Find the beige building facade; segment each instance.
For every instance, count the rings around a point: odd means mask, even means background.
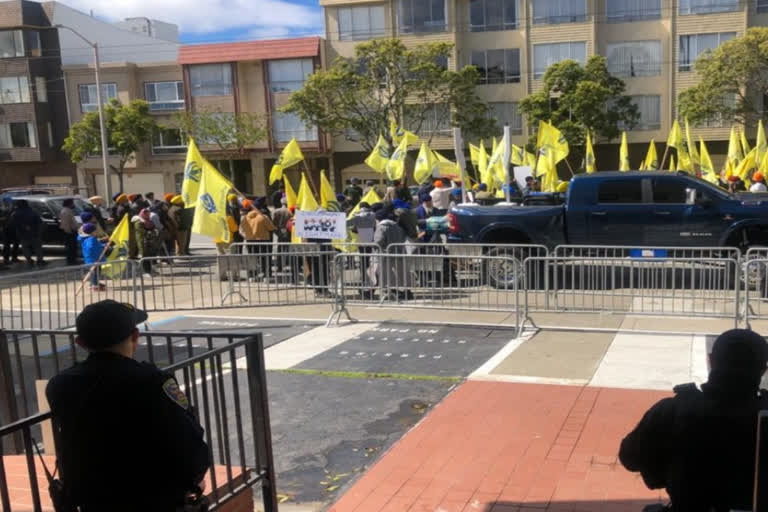
[[[500,124],[508,123],[512,130],[513,143],[520,145],[527,141],[529,128],[518,110],[518,101],[541,88],[541,76],[550,64],[569,58],[582,62],[596,54],[606,56],[611,73],[625,80],[627,93],[638,106],[641,116],[639,124],[629,135],[631,161],[639,163],[650,140],[655,139],[661,152],[672,122],[677,115],[675,97],[697,81],[691,64],[699,54],[745,32],[748,27],[768,25],[768,0],[364,0],[320,0],[324,13],[329,62],[338,56],[352,57],[356,43],[376,37],[399,37],[408,44],[445,40],[456,45],[448,67],[477,66],[483,77],[477,91],[490,105]],[[730,124],[715,120],[694,130],[708,142],[717,166],[724,151]],[[618,141],[596,147],[599,167],[608,168],[600,160],[618,160]],[[335,151],[360,151],[347,141],[336,139],[334,146]]]

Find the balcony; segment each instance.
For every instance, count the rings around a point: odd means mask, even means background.
[[[177,100],[173,101],[160,101],[150,102],[149,105],[150,111],[154,112],[175,111],[184,110],[185,106],[184,100]]]

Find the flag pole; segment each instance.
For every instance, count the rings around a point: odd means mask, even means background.
[[[567,167],[571,174],[572,178],[575,177],[575,174],[567,158],[567,157],[563,159],[566,163]]]
[[[466,164],[463,151],[463,143],[461,133],[461,129],[458,127],[453,127],[454,150],[456,161],[460,171],[462,199],[462,203],[467,203],[468,198],[467,193],[467,184],[466,182],[468,177],[466,173]]]
[[[666,144],[665,152],[664,152],[662,160],[659,165],[659,170],[663,170],[665,165],[666,160],[669,153],[669,150],[670,146]]]
[[[505,123],[503,134],[505,147],[503,153],[503,162],[505,173],[506,186],[504,191],[505,197],[505,201],[509,203],[511,202],[510,179],[510,165],[511,137],[511,131],[508,123]]]
[[[307,175],[308,175],[308,179],[311,187],[313,190],[314,195],[318,198],[320,197],[318,193],[318,189],[315,185],[311,172],[307,165],[306,160],[302,160],[303,165]]]
[[[86,282],[91,276],[94,271],[95,266],[101,264],[100,262],[105,255],[107,251],[113,244],[113,240],[108,240],[97,261],[99,263],[92,265],[88,272],[82,280],[75,293],[75,297],[78,296],[84,287]]]

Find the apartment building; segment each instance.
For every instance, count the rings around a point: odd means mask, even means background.
[[[245,112],[259,115],[266,130],[266,138],[240,152],[222,152],[217,146],[197,140],[203,154],[214,163],[225,160],[232,161],[232,172],[230,176],[236,186],[244,192],[259,195],[266,195],[269,171],[285,145],[294,137],[299,142],[305,157],[306,167],[315,183],[319,183],[319,170],[326,169],[334,176],[328,138],[314,127],[305,125],[294,115],[278,111],[286,103],[292,92],[301,88],[309,75],[324,65],[324,47],[319,36],[282,40],[190,45],[182,46],[179,53],[179,63],[183,68],[186,108],[192,112],[212,112],[225,116]],[[298,170],[292,169],[287,172],[298,183]],[[228,163],[217,167],[224,170],[231,168]]]
[[[59,148],[67,134],[67,120],[64,85],[62,78],[59,41],[56,30],[52,29],[50,13],[47,5],[23,0],[0,2],[0,188],[15,186],[67,184],[75,184],[75,167]]]
[[[501,124],[508,123],[512,130],[514,144],[526,143],[529,130],[518,109],[518,101],[542,87],[541,78],[549,66],[566,58],[583,62],[594,54],[605,55],[610,72],[625,79],[628,93],[640,110],[639,124],[629,135],[631,161],[639,161],[651,139],[664,143],[677,110],[675,103],[678,94],[697,82],[691,65],[701,53],[745,32],[748,27],[768,25],[768,0],[319,0],[324,12],[329,61],[338,56],[351,57],[356,43],[376,37],[399,37],[409,45],[432,41],[448,41],[456,46],[448,65],[453,69],[467,65],[476,65],[481,74],[477,92],[489,105]],[[715,166],[723,154],[730,124],[714,120],[695,131],[711,144]],[[359,149],[347,141],[337,140],[334,146],[337,150],[350,153],[348,157],[337,155],[337,162],[359,160]],[[598,146],[596,159],[618,159],[618,142]],[[349,172],[361,170],[360,165]]]

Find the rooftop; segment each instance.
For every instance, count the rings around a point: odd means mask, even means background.
[[[178,59],[180,64],[192,64],[215,63],[261,60],[269,60],[314,57],[319,54],[321,38],[317,37],[298,38],[211,44],[187,45],[181,46]]]

